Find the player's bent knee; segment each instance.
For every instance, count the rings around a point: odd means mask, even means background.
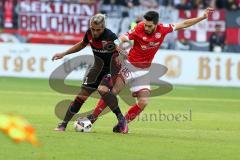
[[[88,96],[81,95],[77,95],[77,98],[82,101],[83,101],[83,102],[87,100]]]
[[[112,88],[111,92],[115,95],[117,95],[120,91],[120,90],[116,88]]]
[[[77,95],[77,98],[82,101],[86,101],[88,97],[89,96],[82,93],[81,93]]]
[[[109,88],[105,86],[102,86],[102,85],[98,87],[98,92],[101,94],[99,95],[103,95],[109,92]]]
[[[142,109],[144,109],[148,104],[148,98],[140,98],[138,101],[138,106]]]

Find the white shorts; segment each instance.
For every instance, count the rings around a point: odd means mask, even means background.
[[[131,93],[132,91],[133,96],[136,96],[137,93],[142,90],[151,90],[150,85],[150,78],[148,74],[150,69],[151,68],[141,69],[143,68],[138,68],[134,66],[127,60],[125,60],[122,64],[121,68],[120,73],[124,80],[126,84],[128,84],[130,87]]]

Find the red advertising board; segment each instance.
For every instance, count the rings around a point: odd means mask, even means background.
[[[240,28],[227,28],[226,35],[227,39],[226,40],[226,44],[231,45],[240,45]]]
[[[18,0],[18,17],[17,19],[18,23],[17,29],[13,30],[6,29],[12,27],[5,27],[5,33],[6,32],[13,32],[17,33],[25,38],[27,42],[46,43],[63,43],[72,44],[77,42],[82,38],[83,34],[87,31],[89,23],[89,18],[97,13],[97,3],[85,3],[65,1],[56,1],[22,0]],[[5,19],[5,23],[10,23],[12,14],[7,14]],[[11,8],[6,2],[12,0],[7,0],[4,4]]]

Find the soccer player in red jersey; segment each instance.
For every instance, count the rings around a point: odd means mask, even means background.
[[[135,119],[144,109],[148,103],[148,98],[150,95],[150,77],[144,75],[149,72],[150,67],[153,59],[164,39],[167,34],[174,31],[186,28],[198,23],[203,20],[207,19],[209,15],[213,12],[213,8],[207,8],[202,16],[186,20],[180,23],[172,24],[166,24],[158,23],[159,18],[159,14],[155,11],[151,11],[147,12],[144,16],[144,21],[139,23],[133,30],[131,30],[124,35],[120,36],[120,42],[126,42],[130,40],[135,41],[129,52],[127,56],[127,59],[123,61],[122,66],[120,73],[121,77],[118,77],[114,86],[111,91],[113,94],[118,94],[126,83],[128,83],[133,96],[137,98],[137,103],[130,107],[130,108],[126,114],[125,117],[128,123]],[[106,108],[104,101],[100,99],[97,106],[92,114],[88,116],[91,121],[94,122],[102,111]],[[119,123],[113,128],[113,132],[119,132]],[[109,92],[107,88],[103,86],[100,88],[102,92]]]

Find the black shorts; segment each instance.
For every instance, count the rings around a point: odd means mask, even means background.
[[[96,90],[100,84],[103,85],[104,85],[111,89],[113,86],[113,78],[114,80],[118,73],[119,72],[110,73],[110,70],[108,69],[104,69],[100,70],[94,67],[92,67],[88,72],[83,81],[82,87],[84,87],[90,89]]]

